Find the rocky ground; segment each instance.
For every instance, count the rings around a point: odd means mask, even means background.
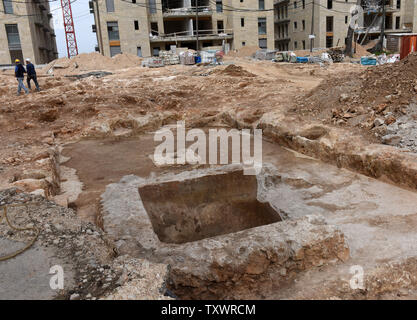
[[[293,109],[294,113],[302,116],[320,120],[324,123],[339,126],[359,129],[362,134],[370,140],[407,149],[416,153],[417,148],[414,130],[416,117],[415,113],[416,105],[417,80],[415,74],[417,67],[417,54],[412,54],[400,62],[379,66],[375,68],[368,68],[360,72],[347,73],[342,76],[335,75],[327,79],[316,88],[304,96],[299,97]]]
[[[117,136],[128,136],[146,130],[150,122],[158,121],[162,124],[184,119],[200,127],[220,115],[225,111],[234,111],[247,123],[255,123],[267,112],[275,110],[285,110],[290,106],[294,96],[306,92],[319,84],[322,79],[343,69],[358,70],[357,66],[349,64],[342,66],[337,64],[324,68],[317,65],[299,66],[269,62],[253,61],[246,58],[229,58],[224,66],[214,67],[194,66],[190,67],[177,65],[156,69],[143,68],[138,63],[129,69],[118,69],[110,68],[106,59],[102,64],[93,64],[114,74],[100,78],[90,77],[81,79],[66,77],[65,69],[71,77],[76,69],[80,74],[91,71],[69,65],[54,70],[56,74],[41,74],[39,80],[43,91],[15,97],[16,82],[10,70],[0,72],[0,140],[2,147],[0,151],[0,187],[4,188],[12,186],[19,187],[26,191],[53,196],[59,193],[58,186],[54,180],[49,148],[87,137],[107,136],[111,133]],[[79,59],[77,65],[87,65]],[[91,61],[91,57],[86,57],[87,62]]]
[[[111,295],[116,299],[123,296],[138,299],[148,298],[157,299],[164,298],[164,283],[167,272],[166,265],[153,264],[151,269],[149,262],[124,256],[116,258],[117,252],[114,246],[101,229],[92,224],[81,221],[72,209],[67,209],[47,200],[43,197],[20,192],[12,188],[0,192],[0,206],[8,206],[8,218],[14,226],[22,228],[35,226],[39,231],[39,236],[33,246],[15,258],[0,262],[1,277],[0,299],[95,299]],[[15,231],[3,222],[0,226],[0,236],[3,244],[2,255],[9,254],[23,247],[23,243],[28,243],[34,236],[34,231]],[[64,273],[64,289],[52,290],[49,286],[51,275],[48,276],[50,268],[57,265],[62,266]],[[140,280],[143,284],[139,287],[130,285],[135,282]],[[143,287],[145,281],[150,283]],[[11,246],[12,242],[19,245]]]

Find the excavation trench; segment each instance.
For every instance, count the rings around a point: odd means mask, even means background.
[[[172,181],[161,183],[149,184],[139,187],[139,193],[146,211],[151,221],[154,230],[160,241],[167,243],[174,243],[179,244],[231,233],[280,221],[280,216],[267,202],[263,203],[257,199],[257,180],[255,175],[245,175],[240,171],[230,172],[213,175],[209,175],[183,181]]]
[[[120,139],[83,140],[65,147],[62,154],[71,159],[63,165],[77,170],[77,175],[85,187],[75,203],[80,215],[91,221],[98,221],[115,243],[120,253],[171,265],[171,271],[167,286],[182,299],[201,298],[272,298],[290,286],[292,279],[307,270],[329,263],[335,271],[350,257],[349,264],[372,265],[379,261],[413,254],[417,248],[413,245],[406,247],[401,243],[408,237],[408,243],[417,243],[416,236],[411,232],[410,225],[417,226],[414,214],[417,198],[415,193],[307,157],[265,140],[263,142],[263,169],[256,175],[244,175],[240,165],[191,165],[157,166],[152,160],[156,144],[153,140],[153,134],[145,134],[134,138]],[[408,216],[408,224],[380,225],[374,221],[393,219],[397,216]]]

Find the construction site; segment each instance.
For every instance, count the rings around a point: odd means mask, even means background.
[[[362,39],[363,30],[353,34],[351,52],[346,51],[349,45],[323,47],[317,37],[314,49],[284,51],[275,47],[276,39],[272,38],[263,49],[256,36],[245,45],[235,45],[234,38],[210,40],[210,45],[197,37],[192,46],[194,28],[191,21],[189,37],[177,45],[165,39],[166,46],[154,52],[159,35],[150,35],[140,57],[132,40],[132,50],[123,51],[123,36],[119,43],[98,40],[99,52],[70,54],[70,42],[67,56],[36,64],[40,91],[16,96],[17,83],[13,67],[4,66],[0,73],[0,299],[49,300],[167,300],[234,299],[275,300],[330,300],[417,299],[417,72],[416,34],[395,34],[398,50],[388,50],[390,35]],[[192,145],[187,134],[196,129],[203,137],[214,129],[240,133],[238,155],[246,153],[243,141],[245,135],[254,143],[256,132],[261,132],[261,167],[248,175],[244,161],[233,161],[232,136],[216,146],[228,161],[180,161],[180,129],[187,132],[186,147]],[[163,154],[176,162],[161,164],[155,154],[162,140],[155,137],[169,131],[174,133],[176,148]],[[63,271],[65,282],[52,282],[51,277]],[[204,154],[211,155],[211,144],[203,144]],[[232,8],[238,6],[238,1],[223,1]],[[381,43],[382,51],[372,50]],[[168,0],[159,5],[168,8]],[[175,5],[169,11],[179,13]]]

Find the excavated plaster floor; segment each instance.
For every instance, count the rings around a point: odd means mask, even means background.
[[[350,279],[349,267],[353,265],[361,265],[365,270],[373,268],[376,264],[387,261],[400,260],[416,255],[417,249],[417,193],[324,163],[284,148],[264,140],[263,145],[263,162],[272,165],[276,170],[276,174],[270,178],[272,182],[265,199],[284,220],[296,219],[312,214],[322,215],[328,224],[337,226],[344,234],[350,249],[350,259],[342,264],[330,267],[329,274]],[[147,178],[169,173],[174,174],[197,168],[190,166],[156,167],[149,156],[153,154],[155,145],[151,133],[134,138],[118,140],[84,140],[64,147],[63,155],[71,158],[64,165],[77,170],[77,175],[85,187],[75,204],[81,216],[94,221],[101,195],[109,184],[114,184],[127,175],[134,175],[140,178]],[[154,236],[158,236],[159,240],[171,243],[183,243],[277,221],[273,219],[254,224],[248,223],[217,233],[209,233],[196,237],[190,233],[184,239],[171,232],[166,232],[166,226],[158,222],[158,214],[167,209],[157,206],[157,199],[150,189],[138,189],[153,226]],[[291,298],[295,293],[288,289],[285,297],[277,293],[265,292],[264,298]],[[124,225],[119,225],[117,233],[112,229],[113,234],[119,233],[122,240]],[[310,279],[312,287],[321,285],[313,281]],[[163,196],[166,198],[170,193],[168,188]],[[255,208],[258,204],[254,198],[252,204]]]

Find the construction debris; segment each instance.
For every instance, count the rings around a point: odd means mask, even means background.
[[[153,68],[163,67],[165,66],[164,59],[159,57],[150,57],[152,58],[147,58],[142,61],[142,67],[146,67]]]
[[[165,65],[170,65],[179,64],[180,62],[179,55],[175,53],[177,52],[167,51],[161,50],[159,53],[159,57],[162,58],[164,66]]]
[[[417,91],[417,83],[415,79],[415,71],[417,67],[417,54],[412,54],[400,62],[390,63],[381,65],[377,68],[367,69],[361,73],[342,78],[334,77],[326,81],[306,97],[300,100],[301,110],[319,117],[325,122],[330,122],[335,124],[353,126],[370,130],[371,137],[383,138],[387,134],[396,134],[400,129],[403,139],[384,138],[383,142],[388,144],[407,147],[417,151],[415,143],[405,138],[407,130],[414,127],[415,95]],[[378,59],[371,57],[363,57],[362,64],[376,65]],[[396,121],[401,118],[400,127]]]
[[[337,63],[343,61],[345,56],[344,55],[344,48],[340,47],[333,47],[335,48],[330,48],[327,52],[330,56],[333,62]]]
[[[256,51],[254,58],[260,60],[271,60],[275,58],[276,51],[274,50],[261,49],[261,50]]]
[[[103,71],[91,71],[93,72],[88,72],[83,74],[71,75],[65,75],[65,77],[81,79],[89,77],[101,78],[102,77],[113,74],[114,73]]]
[[[179,53],[180,63],[183,65],[194,65],[195,63],[195,51],[188,50]]]

